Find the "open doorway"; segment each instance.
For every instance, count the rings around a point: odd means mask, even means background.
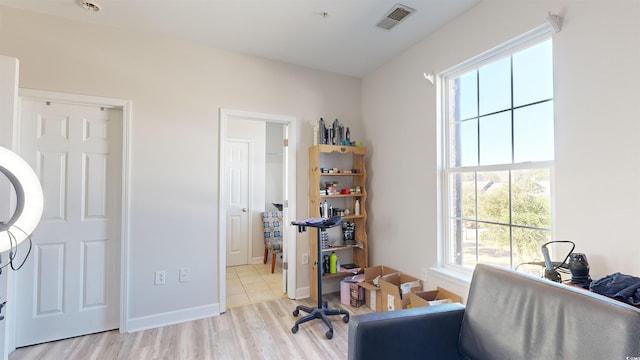
[[[220,214],[219,218],[220,264],[220,307],[222,312],[228,307],[258,302],[285,296],[293,297],[295,290],[290,284],[295,284],[295,265],[287,261],[290,256],[295,257],[295,232],[291,226],[286,226],[290,221],[290,214],[296,214],[293,208],[295,193],[295,142],[292,137],[295,132],[295,118],[222,109],[221,113],[220,146]],[[265,265],[264,244],[263,212],[281,212],[282,251],[276,254],[276,263],[272,274],[272,257],[270,252]]]
[[[282,286],[283,270],[282,241],[278,241],[284,225],[281,217],[284,201],[284,145],[286,124],[240,119],[235,119],[233,125],[228,125],[227,140],[228,148],[239,147],[239,152],[232,162],[227,163],[228,169],[248,169],[249,179],[248,193],[252,195],[248,202],[254,205],[249,207],[247,246],[240,244],[244,239],[241,230],[235,235],[235,226],[227,229],[227,264],[226,273],[227,307],[231,308],[275,299],[287,296]],[[265,245],[263,226],[265,222],[271,225],[268,232],[275,248],[269,250]],[[235,210],[232,200],[227,209],[227,217]],[[245,166],[242,157],[245,152],[249,155]],[[227,178],[228,182],[236,181],[232,176]],[[234,189],[242,189],[241,186],[228,186]],[[228,224],[236,222],[228,219]]]

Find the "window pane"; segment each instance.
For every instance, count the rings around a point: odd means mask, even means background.
[[[511,112],[505,112],[480,118],[480,165],[508,164],[512,162],[512,157]]]
[[[458,173],[450,176],[449,188],[451,189],[451,204],[452,202],[450,217],[454,218],[475,219],[475,174],[471,173],[462,174]]]
[[[508,57],[485,66],[479,69],[479,101],[480,115],[484,115],[495,112],[511,108],[511,78],[510,57]]]
[[[549,169],[535,169],[531,170],[512,171],[512,223],[515,225],[551,229],[551,208],[550,203],[551,199],[550,188],[550,173]]]
[[[452,219],[449,221],[450,225],[450,242],[449,246],[451,250],[450,251],[448,260],[450,264],[461,265],[469,265],[463,262],[463,252],[467,253],[466,252],[467,247],[471,246],[474,250],[475,248],[475,242],[469,244],[466,238],[466,229],[462,220],[458,219]],[[475,253],[475,249],[473,252]]]
[[[462,235],[460,249],[460,265],[471,268],[475,267],[478,261],[477,256],[477,222],[464,222],[462,229]]]
[[[514,110],[514,163],[554,160],[554,147],[553,100],[535,105],[528,106]]]
[[[519,106],[544,100],[549,99],[553,97],[553,69],[552,44],[550,40],[513,55],[514,106]]]
[[[551,233],[550,231],[513,227],[513,249],[514,263],[515,265],[527,262],[539,261],[543,261],[541,250],[541,246],[545,243],[551,241]]]
[[[465,241],[462,246],[462,259],[460,265],[473,269],[478,262],[476,241]]]
[[[510,242],[510,230],[509,226],[490,224],[486,224],[480,223],[478,232],[479,236],[478,249],[478,262],[493,264],[507,267],[511,267]]]
[[[450,131],[451,138],[450,142],[451,146],[450,152],[451,160],[450,158],[451,165],[456,167],[461,166],[473,166],[478,164],[478,135],[477,118],[452,125]]]
[[[510,219],[509,188],[509,171],[502,171],[500,172],[490,172],[478,173],[478,205],[478,220],[483,221],[503,223],[508,224]]]
[[[473,70],[456,77],[446,77],[447,90],[444,94],[446,106],[443,110],[448,138],[443,142],[446,159],[445,170],[447,174],[444,210],[448,229],[444,257],[448,263],[473,268],[479,261],[510,267],[522,262],[539,261],[541,244],[551,239],[551,219],[550,162],[554,160],[553,74],[552,47],[551,39],[542,43],[532,38],[533,46],[517,53],[507,52],[490,54],[496,61],[481,66],[465,63],[459,67]],[[454,69],[451,73],[461,74]]]
[[[456,121],[472,118],[478,116],[478,100],[477,71],[473,71],[462,76],[456,79],[456,96],[455,100],[456,108],[456,115],[455,119]]]

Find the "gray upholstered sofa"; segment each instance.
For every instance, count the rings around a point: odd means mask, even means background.
[[[349,325],[349,359],[401,359],[405,360],[416,359],[494,359],[525,360],[544,359],[617,360],[640,359],[640,310],[620,302],[570,286],[555,283],[498,267],[479,264],[474,272],[466,307],[459,304],[449,304],[388,312],[375,313],[353,316]]]

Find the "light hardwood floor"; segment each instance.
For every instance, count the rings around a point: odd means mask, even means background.
[[[326,326],[318,319],[300,325],[298,334],[292,334],[291,329],[297,318],[291,314],[297,305],[316,306],[309,300],[292,300],[284,298],[227,309],[226,313],[210,318],[127,334],[121,334],[117,331],[106,332],[27,347],[18,349],[9,356],[9,360],[30,359],[169,359],[173,360],[210,359],[347,359],[348,324],[344,323],[341,316],[330,316],[334,329],[333,339],[329,340],[325,338]],[[364,306],[356,308],[340,304],[339,293],[325,295],[324,299],[328,301],[330,308],[342,308],[348,310],[352,316],[358,314],[372,312]]]

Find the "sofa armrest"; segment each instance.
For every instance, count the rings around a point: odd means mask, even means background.
[[[460,359],[458,348],[459,333],[464,313],[464,306],[460,304],[445,304],[441,305],[387,312],[373,313],[353,316],[349,324],[348,355],[348,360],[393,359],[409,359],[426,358],[446,360],[453,359]]]

